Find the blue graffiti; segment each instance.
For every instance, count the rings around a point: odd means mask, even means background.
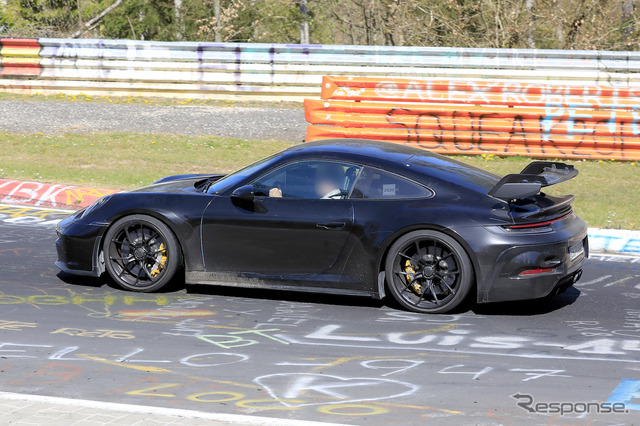
[[[623,379],[613,392],[606,402],[609,403],[624,403],[627,410],[640,410],[640,380]],[[631,402],[636,399],[638,399],[639,404],[632,404]]]

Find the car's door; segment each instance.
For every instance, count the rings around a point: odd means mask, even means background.
[[[325,273],[327,280],[337,279],[339,273],[334,266],[339,258],[347,240],[353,224],[353,208],[348,196],[359,169],[349,164],[321,161],[304,161],[286,165],[259,178],[252,183],[253,200],[238,200],[231,195],[216,197],[204,212],[202,223],[202,247],[206,272],[228,272],[242,274],[255,274],[285,279],[297,277],[303,279]],[[335,171],[342,173],[341,195],[331,198],[321,198],[316,192],[317,172],[330,162]],[[277,189],[276,194],[269,190]]]

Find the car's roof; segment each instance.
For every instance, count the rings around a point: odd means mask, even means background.
[[[298,152],[303,150],[307,152],[337,153],[346,154],[352,154],[397,160],[401,158],[408,158],[412,156],[426,153],[432,154],[428,152],[405,144],[384,142],[375,140],[342,138],[344,139],[330,139],[313,141],[294,146],[284,152]]]
[[[327,139],[300,144],[283,151],[284,160],[288,157],[298,158],[303,157],[319,157],[340,159],[346,161],[352,161],[381,168],[387,170],[409,176],[419,181],[423,178],[436,179],[450,182],[454,180],[457,184],[486,193],[499,180],[499,176],[487,171],[430,151],[401,143],[392,143],[373,140],[359,139]]]

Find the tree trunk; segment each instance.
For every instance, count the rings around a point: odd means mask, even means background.
[[[221,42],[221,32],[220,21],[221,17],[220,0],[214,0],[214,14],[215,20],[214,37],[214,41],[217,42]]]
[[[184,24],[182,17],[182,0],[174,0],[174,14],[175,20],[176,32],[175,36],[176,40],[182,40],[183,34],[185,29]]]
[[[529,16],[529,27],[527,30],[527,44],[529,48],[536,48],[534,37],[533,37],[535,30],[535,17],[532,12],[532,10],[535,4],[535,0],[526,0],[525,5],[526,10]]]
[[[300,0],[300,11],[303,16],[303,19],[301,23],[300,30],[300,44],[309,44],[309,33],[308,10],[308,4],[307,0]]]
[[[108,7],[95,17],[91,19],[84,24],[84,28],[78,31],[71,36],[73,38],[77,38],[84,33],[83,32],[91,28],[92,25],[100,21],[103,17],[121,4],[124,0],[117,0]]]
[[[622,21],[623,35],[624,39],[628,42],[633,32],[633,23],[631,19],[635,8],[632,0],[622,0]]]

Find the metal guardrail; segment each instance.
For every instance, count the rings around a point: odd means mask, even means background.
[[[640,88],[605,86],[558,86],[543,84],[496,81],[452,81],[384,78],[325,77],[322,84],[322,100],[305,99],[305,114],[308,122],[307,141],[329,138],[366,138],[411,144],[445,154],[471,154],[518,155],[542,158],[581,158],[624,160],[640,160]]]
[[[1,38],[0,43],[0,90],[23,93],[55,93],[105,95],[274,100],[298,100],[319,95],[322,75],[391,78],[445,79],[458,81],[484,79],[558,85],[606,85],[619,87],[640,86],[640,52],[564,51],[552,50],[448,48],[262,44],[191,42],[159,42],[124,40],[71,39],[13,39]]]

